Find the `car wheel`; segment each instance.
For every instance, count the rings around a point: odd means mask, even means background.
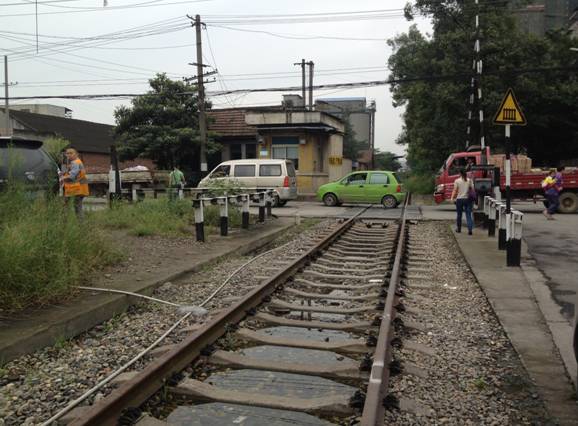
[[[381,202],[385,209],[386,208],[387,209],[396,208],[398,204],[396,199],[394,196],[390,195],[387,195],[383,197]]]
[[[282,207],[286,205],[287,204],[287,200],[279,200],[277,206],[278,207]]]
[[[337,197],[334,195],[336,194],[328,193],[323,196],[323,201],[326,206],[332,207],[337,205],[338,201]]]

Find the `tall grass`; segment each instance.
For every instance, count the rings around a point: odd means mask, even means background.
[[[113,261],[116,253],[103,234],[89,220],[79,222],[72,211],[64,206],[62,199],[50,197],[36,197],[19,188],[11,187],[0,193],[0,310],[7,312],[16,311],[34,305],[42,305],[61,301],[72,293],[72,286],[84,284],[86,275],[94,268]]]
[[[180,200],[156,199],[158,200],[147,200],[133,204],[118,204],[111,209],[93,212],[94,221],[101,226],[112,229],[125,229],[130,235],[143,236],[157,235],[164,236],[175,236],[194,235],[194,216],[190,201]],[[205,225],[211,227],[219,227],[219,207],[211,205],[205,207]],[[241,214],[237,208],[229,206],[229,225],[237,228],[241,223]]]

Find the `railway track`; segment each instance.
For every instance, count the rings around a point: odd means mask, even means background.
[[[392,404],[388,388],[395,330],[394,321],[401,294],[399,284],[404,266],[407,234],[405,212],[399,221],[370,220],[354,217],[343,222],[317,244],[299,257],[283,265],[276,273],[197,330],[172,350],[164,354],[105,398],[86,408],[70,423],[76,425],[136,424],[143,425],[181,424],[202,425],[248,424],[255,425],[347,425],[352,424],[383,425],[386,404]],[[142,416],[143,411],[153,413],[158,417]]]

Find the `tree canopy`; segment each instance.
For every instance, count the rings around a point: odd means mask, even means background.
[[[576,72],[578,54],[570,50],[572,41],[567,31],[550,32],[540,37],[525,33],[518,29],[513,15],[505,2],[495,2],[485,5],[481,1],[480,20],[481,56],[483,63],[481,86],[483,91],[482,106],[484,111],[486,142],[496,151],[503,151],[504,131],[502,127],[492,125],[492,119],[508,87],[513,88],[529,123],[526,127],[517,127],[512,130],[512,141],[515,151],[524,150],[533,158],[535,164],[554,165],[566,158],[578,158],[578,81]],[[407,147],[408,165],[419,173],[431,173],[437,170],[450,152],[465,149],[475,35],[473,23],[477,9],[473,0],[419,0],[406,7],[406,16],[410,19],[415,12],[432,17],[433,35],[424,35],[414,25],[407,32],[388,41],[394,52],[387,63],[393,80],[410,80],[419,77],[418,81],[399,82],[390,86],[395,106],[405,106],[403,131],[396,142]]]
[[[380,170],[384,170],[391,171],[395,172],[401,169],[402,166],[399,160],[400,156],[399,156],[392,152],[386,151],[382,151],[377,147],[374,152],[374,157],[375,169]]]
[[[152,159],[158,167],[168,169],[176,165],[185,170],[198,170],[199,156],[198,107],[197,87],[186,81],[178,81],[169,79],[165,74],[158,74],[148,82],[151,88],[146,95],[132,99],[130,107],[124,106],[118,107],[114,113],[116,121],[115,138],[118,143],[118,150],[121,160],[132,159],[139,157]],[[215,149],[215,145],[209,141],[208,152]]]

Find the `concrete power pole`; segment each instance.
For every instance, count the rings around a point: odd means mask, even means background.
[[[4,59],[4,68],[5,84],[4,82],[5,90],[5,128],[7,133],[6,136],[10,136],[12,134],[11,127],[10,115],[9,104],[9,90],[8,67],[8,58],[5,54]]]
[[[307,63],[309,67],[309,110],[313,110],[313,83],[314,67],[314,63],[312,60]]]
[[[197,60],[196,58],[197,74],[198,100],[199,118],[200,146],[200,171],[205,173],[208,169],[206,155],[207,133],[207,126],[205,110],[205,104],[204,81],[202,55],[201,24],[202,26],[200,15],[196,15],[193,26],[195,26],[196,34],[196,46]]]
[[[306,62],[303,58],[301,62],[298,62],[293,64],[297,66],[301,66],[302,72],[302,91],[303,107],[305,110],[306,103],[307,105],[306,98],[306,70],[305,68]]]

